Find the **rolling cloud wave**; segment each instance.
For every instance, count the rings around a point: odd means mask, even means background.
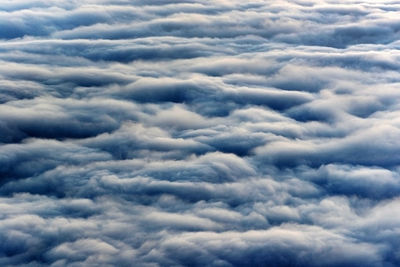
[[[396,211],[400,209],[400,93],[399,58],[400,4],[395,1],[271,1],[267,0],[241,1],[208,0],[178,1],[103,0],[65,1],[17,0],[0,4],[0,225],[0,266],[7,266],[274,266],[400,266],[400,216]]]

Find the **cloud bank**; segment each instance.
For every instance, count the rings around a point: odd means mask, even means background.
[[[400,3],[396,1],[326,1],[322,0],[296,1],[275,0],[227,1],[190,0],[184,1],[98,0],[70,1],[15,0],[3,2],[0,7],[0,238],[0,266],[386,266],[400,266],[400,120]]]

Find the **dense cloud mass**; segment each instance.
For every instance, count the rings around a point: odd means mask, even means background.
[[[392,0],[331,0],[254,0],[250,1],[230,0],[131,0],[4,0],[0,8],[0,266],[321,266],[400,266],[400,2]]]

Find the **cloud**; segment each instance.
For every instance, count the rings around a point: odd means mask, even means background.
[[[266,264],[273,266],[281,266],[290,265],[293,261],[301,266],[305,266],[311,264],[311,266],[330,265],[347,265],[356,262],[373,265],[379,264],[378,247],[370,246],[366,244],[355,244],[348,240],[343,240],[342,237],[315,227],[304,227],[293,225],[285,225],[280,229],[272,228],[266,231],[252,231],[240,233],[235,232],[213,233],[208,232],[198,233],[190,233],[175,237],[171,237],[160,245],[164,253],[173,257],[176,263],[181,265],[202,264],[216,266],[228,266],[251,265],[260,266]],[[232,252],[226,254],[226,249]],[[240,252],[240,256],[234,252]]]
[[[0,227],[0,266],[116,266],[205,266],[399,266],[400,218],[395,211],[399,209],[400,178],[399,61],[399,4],[393,1],[272,1],[258,0],[246,2],[235,0],[141,1],[109,0],[60,1],[19,0],[3,2],[0,8]]]

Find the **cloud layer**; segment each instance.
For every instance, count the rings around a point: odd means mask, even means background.
[[[98,0],[70,1],[15,0],[2,2],[0,10],[0,229],[0,266],[308,266],[400,266],[400,178],[400,40],[400,3],[393,1],[287,1],[281,0],[227,1],[190,0],[184,1]]]

